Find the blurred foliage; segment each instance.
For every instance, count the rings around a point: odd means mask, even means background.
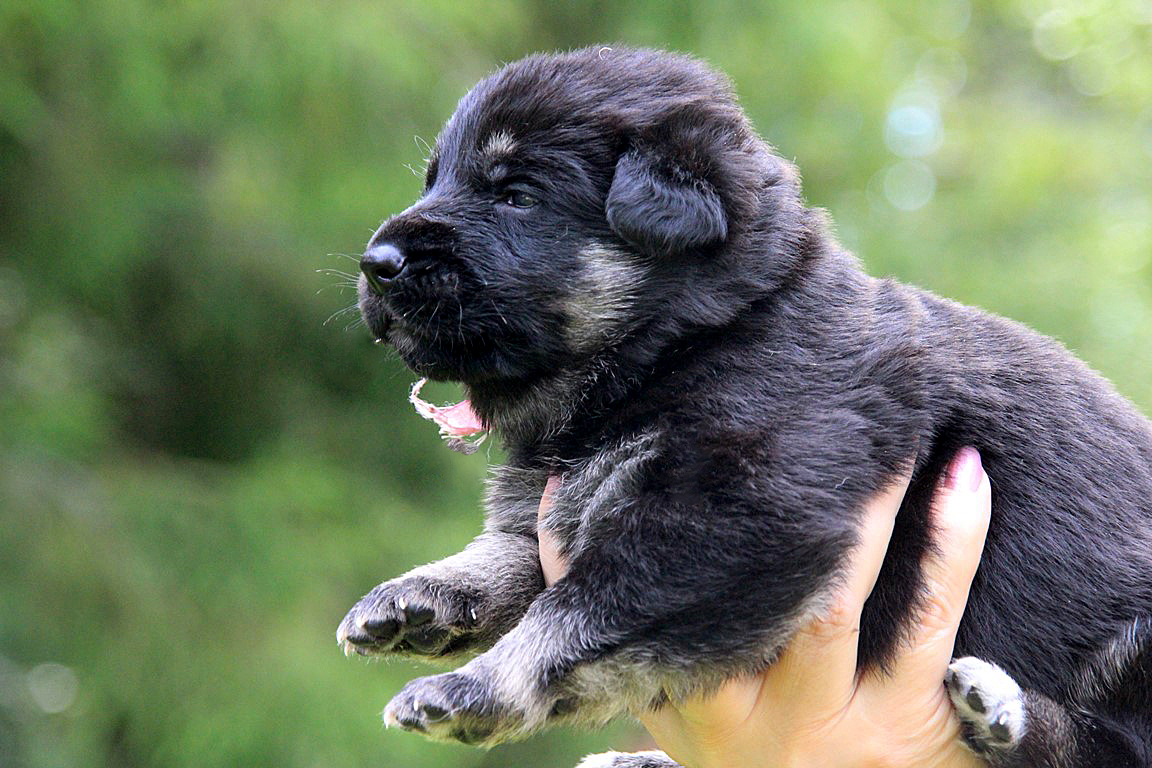
[[[587,750],[634,746],[639,737],[624,725],[610,734],[554,734],[486,753],[383,731],[376,713],[414,668],[345,661],[334,645],[335,624],[355,599],[383,578],[461,547],[476,529],[486,456],[451,455],[405,404],[410,375],[356,327],[348,274],[374,225],[417,195],[424,147],[470,84],[494,67],[530,51],[616,41],[692,51],[729,72],[760,131],[802,167],[811,203],[831,209],[841,237],[875,274],[889,274],[1020,319],[1062,339],[1146,409],[1152,406],[1152,7],[1150,0],[928,0],[807,2],[547,0],[227,3],[220,0],[9,0],[0,7],[0,766],[556,766],[570,766]]]

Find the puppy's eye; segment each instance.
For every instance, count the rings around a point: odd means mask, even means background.
[[[504,204],[516,208],[525,209],[533,207],[539,203],[537,197],[523,190],[512,190],[505,193],[501,201]]]

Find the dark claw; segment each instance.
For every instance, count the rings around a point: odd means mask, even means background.
[[[378,639],[372,636],[359,632],[355,632],[347,636],[347,642],[350,643],[357,652],[363,653],[362,647],[376,647],[379,643]]]
[[[578,707],[578,701],[574,698],[563,698],[556,701],[550,711],[550,717],[560,717],[571,714],[576,711]]]

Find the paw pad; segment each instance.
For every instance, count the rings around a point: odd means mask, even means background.
[[[337,634],[338,641],[346,653],[365,655],[395,652],[433,656],[451,652],[468,643],[476,623],[476,610],[472,597],[425,578],[417,577],[402,578],[378,586],[358,602],[342,621]]]
[[[986,755],[990,753],[1010,751],[1018,745],[1024,734],[1026,723],[1023,690],[1009,675],[997,666],[973,657],[966,657],[952,661],[945,680],[949,694],[962,725],[962,733],[965,743],[977,754]]]
[[[423,733],[436,740],[452,740],[470,744],[486,743],[500,727],[514,725],[514,719],[497,715],[500,711],[483,685],[477,680],[458,673],[446,674],[413,680],[389,703],[383,715],[387,726]]]

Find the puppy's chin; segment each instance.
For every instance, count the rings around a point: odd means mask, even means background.
[[[454,381],[466,384],[476,384],[506,377],[513,373],[508,363],[494,346],[478,338],[464,339],[457,337],[447,339],[444,335],[430,336],[420,333],[414,333],[402,324],[396,324],[391,327],[386,338],[409,368],[419,375],[437,381]]]
[[[394,345],[401,358],[412,371],[421,376],[437,381],[456,381],[468,383],[489,377],[488,367],[474,357],[463,357],[446,353],[443,349],[429,348],[412,342],[401,334],[393,333],[388,340]]]

